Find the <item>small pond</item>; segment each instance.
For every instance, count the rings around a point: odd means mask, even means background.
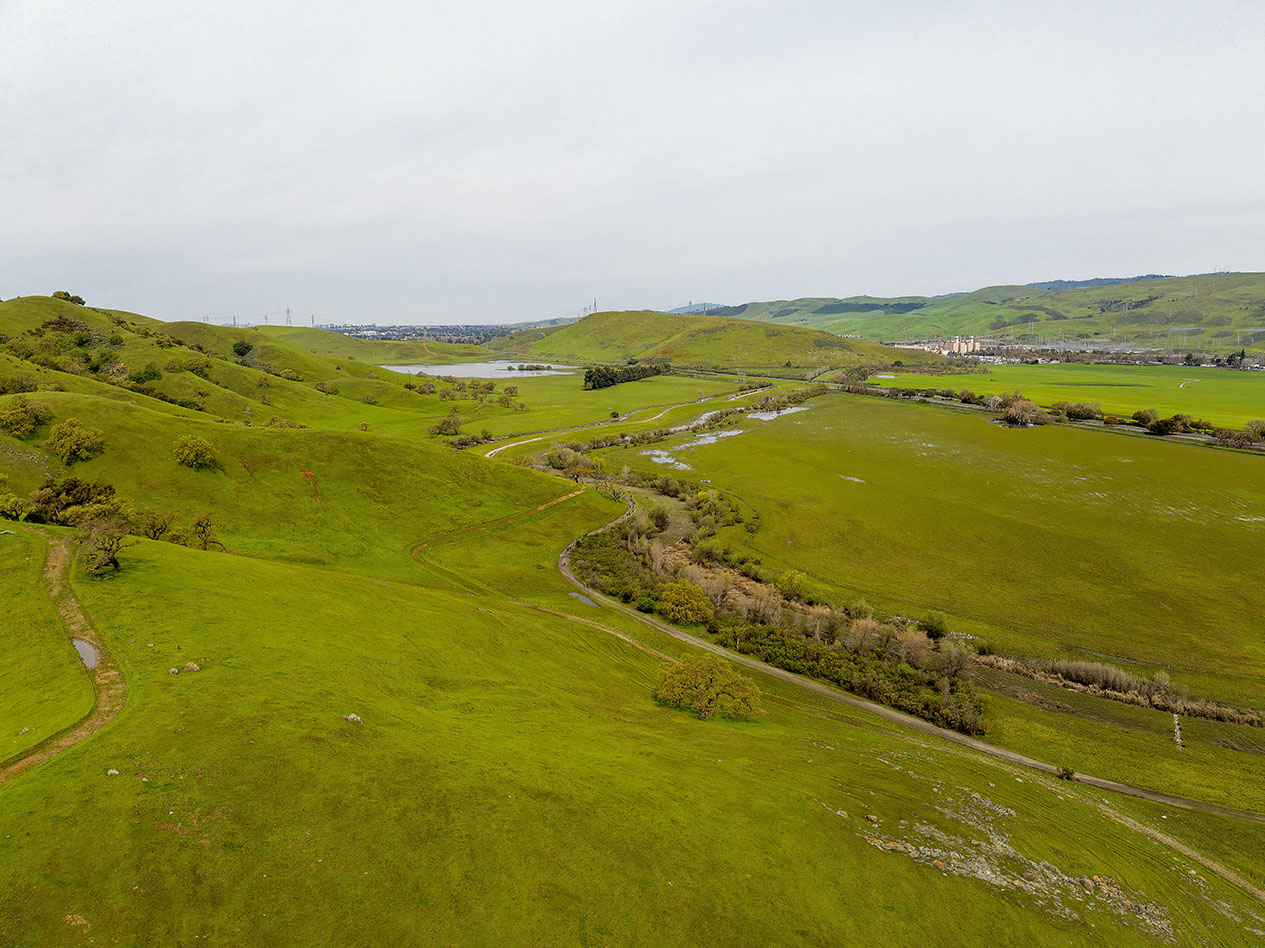
[[[90,643],[85,640],[77,638],[72,638],[72,642],[86,668],[93,669],[98,665],[98,654],[96,648]]]
[[[455,377],[488,379],[493,378],[516,378],[572,374],[578,367],[549,363],[500,360],[496,361],[442,364],[384,365],[380,367],[404,374],[423,374],[437,377],[446,375]],[[519,370],[520,365],[533,367]],[[543,364],[544,368],[535,368]]]

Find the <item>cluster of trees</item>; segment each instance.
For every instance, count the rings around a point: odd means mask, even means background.
[[[933,613],[920,622],[897,619],[879,621],[863,600],[843,609],[813,602],[805,589],[804,577],[791,571],[770,580],[740,584],[734,570],[682,563],[652,537],[661,527],[648,515],[628,521],[621,530],[606,531],[578,542],[570,562],[585,581],[613,597],[682,625],[701,626],[721,644],[774,665],[830,682],[884,704],[964,733],[983,733],[983,704],[964,677],[970,656],[948,640],[949,630],[945,617]]]
[[[72,294],[67,291],[59,290],[52,293],[52,298],[72,303],[81,306],[86,305],[84,298],[78,295]]]
[[[586,369],[583,380],[583,389],[588,390],[595,390],[672,372],[669,364],[639,362],[634,364],[622,366],[594,366]]]
[[[129,538],[143,537],[206,550],[226,549],[217,536],[217,527],[211,512],[205,511],[193,516],[186,530],[179,528],[177,511],[159,511],[152,508],[139,508],[119,498],[112,484],[70,476],[63,479],[49,478],[24,500],[11,492],[0,492],[0,518],[31,523],[77,527],[83,547],[85,569],[95,574],[108,567],[119,570],[118,553],[132,542]]]
[[[1240,430],[1214,426],[1210,422],[1180,413],[1162,419],[1154,409],[1146,409],[1134,413],[1131,420],[1136,426],[1145,428],[1153,434],[1163,437],[1175,434],[1194,433],[1209,435],[1218,445],[1241,448],[1249,448],[1265,440],[1265,420],[1251,420]]]
[[[1078,660],[1035,660],[984,654],[977,659],[981,664],[1099,697],[1187,716],[1257,727],[1265,726],[1261,713],[1252,709],[1235,708],[1215,701],[1191,698],[1182,688],[1172,683],[1167,673],[1161,670],[1148,677],[1135,675],[1113,666],[1097,662]]]

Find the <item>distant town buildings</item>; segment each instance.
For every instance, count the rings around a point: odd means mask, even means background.
[[[964,356],[978,354],[981,350],[981,345],[976,336],[956,336],[949,339],[942,339],[938,337],[933,342],[921,343],[896,343],[897,347],[919,349],[932,352],[940,355],[957,356]]]

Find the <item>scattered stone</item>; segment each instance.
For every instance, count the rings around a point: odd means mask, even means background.
[[[179,669],[174,667],[170,668],[168,674],[173,675],[179,674]]]
[[[194,672],[200,671],[200,667],[195,663],[191,661],[184,666],[184,670]]]
[[[0,535],[16,535],[15,531],[5,529],[7,530],[0,531]]]
[[[1087,892],[1092,892],[1094,888],[1094,884],[1089,878],[1082,876],[1077,880],[1081,887]]]
[[[31,728],[27,727],[28,728],[24,728],[19,732],[19,736],[23,735],[31,730]]]
[[[358,724],[363,723],[361,718],[357,714],[353,713],[346,714],[346,720],[351,723]]]
[[[879,818],[875,815],[871,814],[866,814],[866,820],[876,824],[879,822]]]
[[[112,769],[107,770],[107,776],[115,776],[119,775],[119,771],[116,769],[110,768]]]

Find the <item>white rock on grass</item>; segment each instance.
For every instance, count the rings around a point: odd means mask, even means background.
[[[349,713],[346,717],[346,720],[351,723],[359,724],[363,723],[361,718],[357,714],[353,713]]]
[[[116,769],[110,768],[112,769],[107,770],[107,776],[115,776],[119,775],[119,771]]]

